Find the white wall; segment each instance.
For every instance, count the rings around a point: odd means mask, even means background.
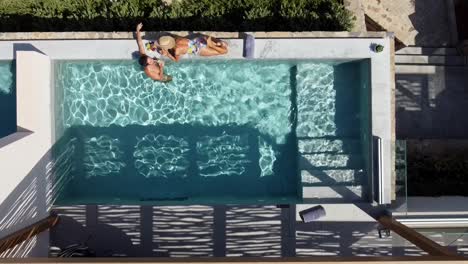
[[[48,215],[47,195],[47,164],[49,160],[49,151],[52,145],[51,98],[51,62],[48,56],[32,51],[16,51],[17,116],[18,132],[0,140],[0,165],[1,178],[0,191],[0,238],[42,219]],[[36,244],[45,250],[45,243],[35,243],[39,240],[48,238],[42,235],[34,238],[34,245],[26,243],[22,246],[29,248],[29,253],[24,250],[12,250],[19,254],[30,253],[36,249]],[[41,255],[44,251],[41,252],[33,255]]]

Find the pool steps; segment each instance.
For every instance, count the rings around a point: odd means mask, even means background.
[[[300,138],[298,141],[299,152],[304,154],[311,153],[341,153],[345,152],[345,149],[358,149],[359,147],[360,141],[355,139],[345,139],[347,140],[339,139],[334,139],[318,138],[314,139],[310,138]]]
[[[366,174],[364,170],[364,162],[360,150],[360,140],[355,139],[322,138],[312,139],[298,139],[299,155],[299,170],[301,179],[303,199],[338,199],[341,201],[360,201],[363,196],[364,182]],[[315,152],[310,151],[315,148]]]
[[[350,169],[328,169],[326,170],[301,170],[301,180],[303,184],[330,185],[338,185],[355,184],[360,177],[365,175],[364,171],[359,169],[358,170]],[[320,179],[320,176],[324,174],[330,178],[324,180]]]
[[[300,167],[307,169],[308,168],[321,168],[326,169],[330,168],[343,169],[360,169],[362,166],[362,161],[360,155],[362,154],[344,154],[338,153],[334,154],[330,153],[305,154],[300,153],[302,158],[300,163]]]
[[[339,202],[361,201],[365,187],[363,182],[366,178],[365,166],[362,154],[362,144],[358,136],[361,128],[347,123],[360,119],[355,117],[342,123],[339,127],[326,121],[342,118],[343,114],[336,101],[337,93],[340,92],[340,105],[349,104],[348,100],[352,99],[344,88],[349,88],[347,83],[355,81],[355,76],[343,76],[347,79],[337,83],[332,77],[336,69],[329,67],[328,74],[322,77],[318,86],[315,81],[306,79],[302,86],[297,86],[298,102],[298,121],[296,129],[299,155],[298,165],[304,203],[309,199],[332,199]],[[297,69],[297,78],[303,79],[313,75],[313,69],[299,65]],[[332,102],[332,106],[325,104],[319,107],[315,106],[314,96],[323,96],[320,102]],[[311,127],[311,120],[321,120],[315,123]],[[338,85],[340,91],[336,90]]]

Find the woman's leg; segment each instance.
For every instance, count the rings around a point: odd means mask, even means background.
[[[202,56],[215,56],[225,54],[227,53],[227,49],[225,52],[221,52],[217,50],[207,46],[208,47],[204,47],[199,51],[199,55]]]
[[[213,42],[213,38],[209,36],[206,40],[207,42],[207,47],[208,47],[217,51],[221,54],[226,54],[228,49],[227,48],[227,43],[223,41],[220,40],[214,41]]]
[[[211,47],[215,46],[218,47],[222,46],[223,41],[219,39],[215,38],[211,36],[206,36],[205,39],[207,43],[207,45]]]

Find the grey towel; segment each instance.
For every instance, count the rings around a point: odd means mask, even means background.
[[[298,212],[303,222],[306,223],[311,222],[325,216],[326,214],[325,209],[320,205]]]
[[[246,35],[244,39],[244,49],[243,56],[246,58],[250,59],[254,58],[255,46],[255,38],[253,35],[247,34]]]

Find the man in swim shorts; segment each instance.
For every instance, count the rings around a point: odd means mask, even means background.
[[[167,82],[171,81],[173,77],[164,74],[164,61],[160,60],[156,58],[152,58],[146,55],[145,47],[144,47],[141,35],[141,29],[144,25],[141,23],[137,25],[136,32],[137,40],[140,56],[138,63],[144,67],[144,71],[148,77],[156,81]]]

